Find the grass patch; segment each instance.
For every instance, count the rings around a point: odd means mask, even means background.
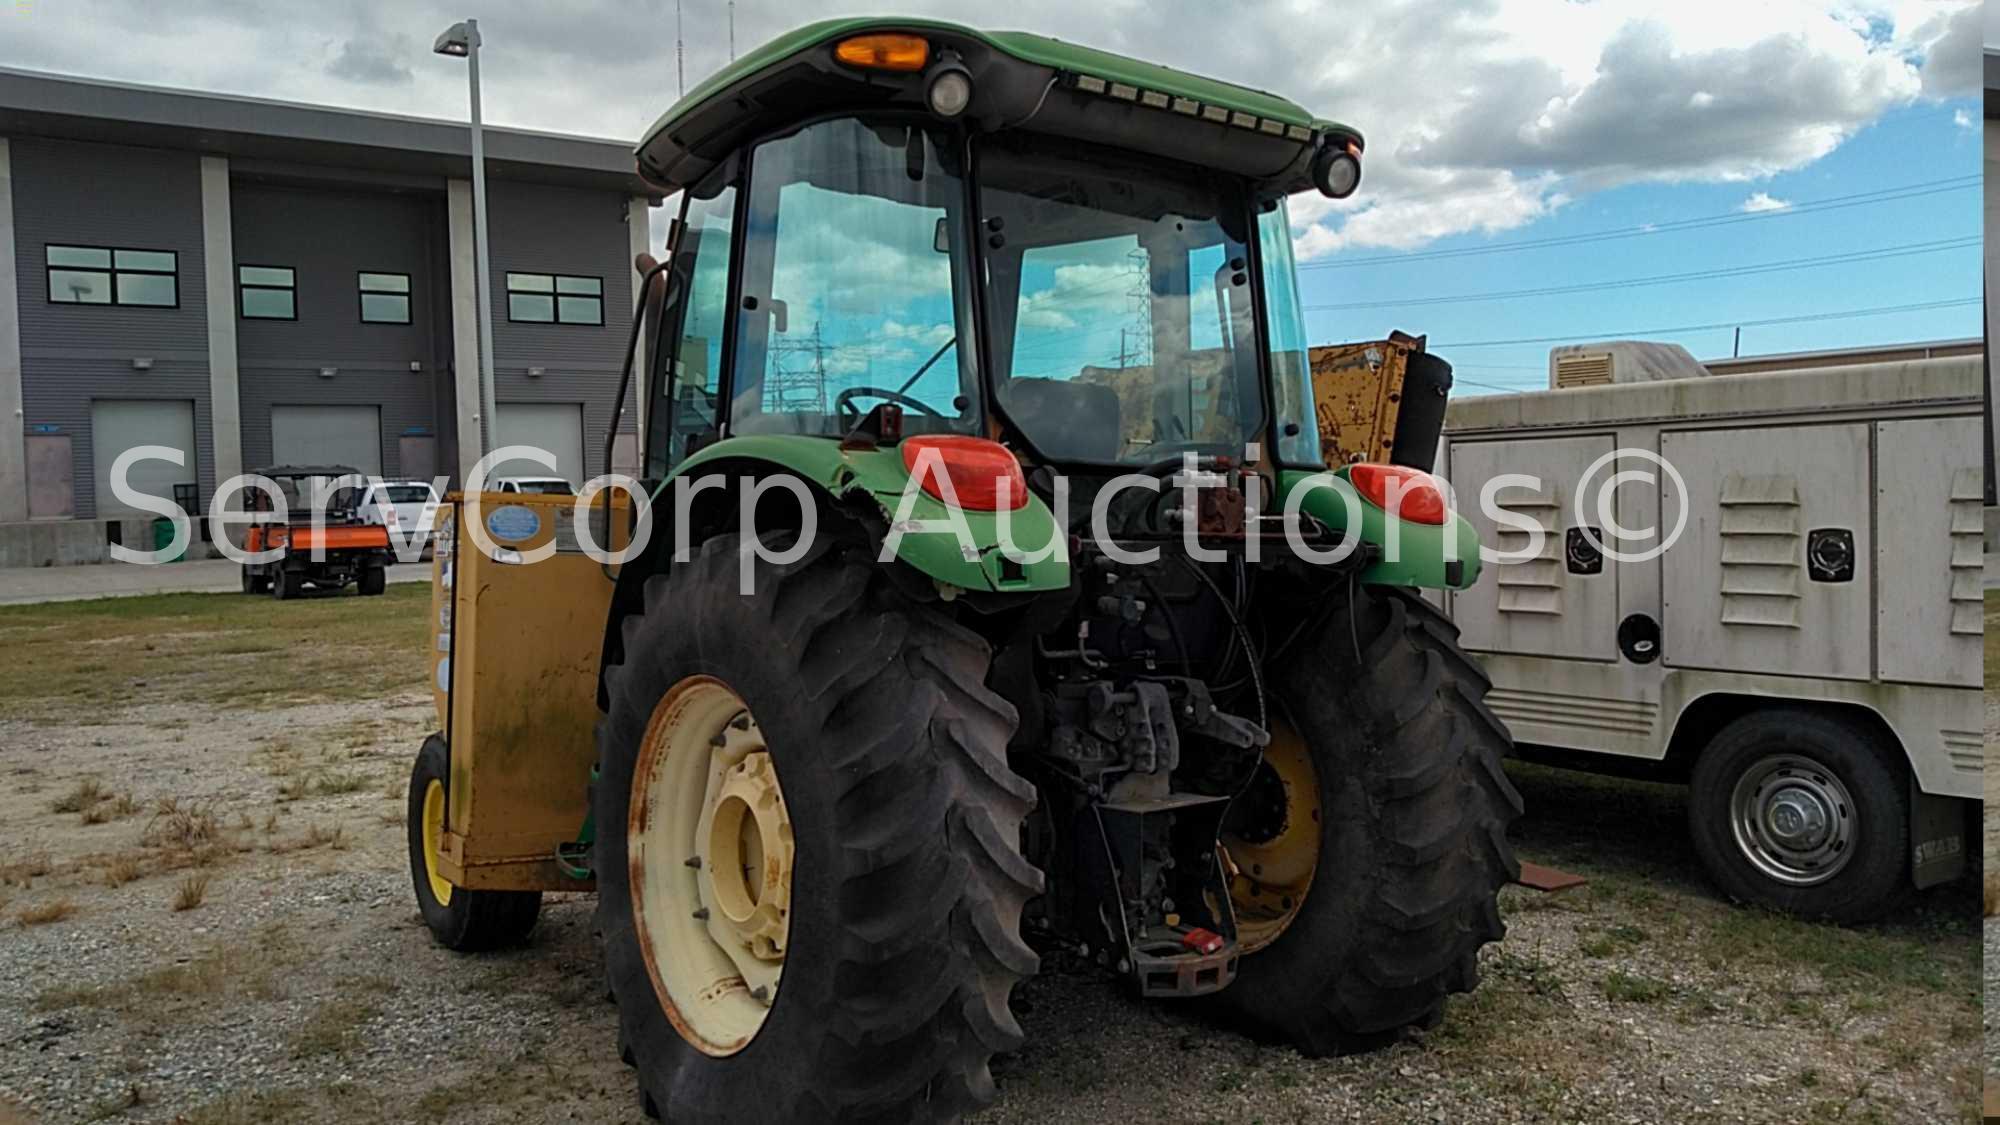
[[[353,998],[336,998],[320,1005],[294,1034],[289,1045],[293,1059],[301,1059],[324,1055],[339,1055],[359,1044],[361,1026],[381,1012],[380,1006],[373,1001]]]
[[[361,774],[344,772],[322,775],[314,779],[314,792],[319,795],[343,795],[360,791],[369,787],[369,780]]]
[[[283,603],[231,594],[175,594],[0,607],[0,652],[7,653],[0,674],[0,718],[71,722],[78,713],[109,713],[161,701],[224,708],[263,708],[279,702],[339,702],[375,699],[427,686],[430,589],[423,583],[399,583],[377,597],[323,597]],[[299,651],[303,638],[310,638],[312,675],[270,675],[271,654]]]
[[[1597,958],[1607,957],[1636,947],[1644,943],[1649,936],[1646,931],[1637,926],[1626,924],[1620,924],[1590,934],[1579,942],[1579,950],[1587,956]]]
[[[1606,975],[1601,982],[1601,989],[1605,997],[1611,1001],[1649,1004],[1661,1002],[1672,994],[1672,986],[1667,982],[1638,974],[1631,974],[1615,970]]]
[[[93,806],[106,796],[98,779],[93,776],[79,779],[69,791],[52,802],[51,810],[58,814],[79,813]]]
[[[232,1094],[197,1107],[176,1119],[186,1125],[267,1125],[271,1123],[298,1120],[308,1106],[307,1100],[299,1091],[278,1089],[245,1094]]]
[[[267,850],[275,854],[322,848],[345,850],[349,844],[343,826],[336,824],[329,827],[316,823],[307,827],[299,836],[284,840],[272,840],[266,846]]]
[[[1870,993],[1880,997],[1885,991],[1899,989],[1930,993],[1948,992],[1956,986],[1951,968],[1943,959],[1935,935],[1917,935],[1864,927],[1842,927],[1803,921],[1748,907],[1723,912],[1698,935],[1710,964],[1745,966],[1758,963],[1779,968],[1804,968],[1813,971],[1830,990],[1853,994]]]
[[[105,863],[101,877],[106,886],[116,888],[137,880],[142,874],[142,868],[138,858],[129,853],[121,853],[112,857]]]
[[[0,866],[0,885],[17,885],[23,887],[31,886],[33,879],[48,874],[52,868],[52,862],[47,850],[38,850]]]
[[[194,909],[200,906],[204,900],[211,879],[207,872],[196,872],[183,878],[177,886],[170,905],[173,911],[182,912]]]
[[[17,924],[24,927],[52,923],[66,919],[74,915],[78,909],[74,902],[66,897],[61,897],[33,906],[24,908],[16,914]]]

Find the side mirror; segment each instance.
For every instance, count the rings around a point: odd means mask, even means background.
[[[950,247],[949,227],[946,218],[940,217],[936,223],[934,234],[934,250],[939,253],[949,253]]]
[[[773,332],[784,335],[788,330],[788,307],[787,302],[774,298],[769,301]]]

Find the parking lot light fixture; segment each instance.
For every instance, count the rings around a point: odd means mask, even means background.
[[[447,28],[434,42],[434,53],[468,60],[475,267],[474,289],[479,352],[480,432],[474,436],[483,454],[490,450],[494,429],[497,424],[491,310],[489,304],[490,274],[479,70],[479,49],[482,42],[476,19],[466,19]]]

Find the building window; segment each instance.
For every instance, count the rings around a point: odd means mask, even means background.
[[[45,248],[48,301],[55,303],[114,305],[178,308],[177,252],[59,245],[49,244]]]
[[[600,326],[604,323],[603,310],[602,279],[595,277],[518,273],[506,273],[508,319],[513,322],[566,324]]]
[[[360,294],[360,316],[363,323],[411,324],[410,279],[409,274],[395,273],[363,272],[358,275]]]
[[[240,315],[246,319],[296,320],[295,273],[291,267],[238,265]]]

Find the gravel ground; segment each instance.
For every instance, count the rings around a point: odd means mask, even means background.
[[[84,613],[29,627],[0,618],[0,716],[0,1124],[102,1120],[223,1125],[403,1120],[532,1125],[638,1119],[630,1075],[616,1058],[614,1010],[602,1000],[589,896],[551,895],[529,948],[470,958],[433,946],[411,900],[403,817],[408,763],[432,721],[427,695],[304,704],[269,692],[245,699],[234,666],[177,672],[205,611],[185,599],[162,603],[184,620],[108,622]],[[1237,1035],[1189,1005],[1139,1004],[1096,975],[1054,957],[1015,994],[1027,1047],[994,1065],[1001,1100],[980,1122],[1633,1121],[1974,1121],[1981,1067],[1980,964],[1970,881],[1928,893],[1890,924],[1852,929],[1807,925],[1720,904],[1699,876],[1684,834],[1682,790],[1511,766],[1532,813],[1514,834],[1522,856],[1587,875],[1589,886],[1557,895],[1504,891],[1508,939],[1484,951],[1482,988],[1453,1002],[1441,1028],[1374,1055],[1318,1061]],[[422,619],[392,597],[327,604],[310,654],[290,656],[298,684],[312,685],[331,627],[367,636],[367,613],[415,624],[381,642],[380,658],[348,649],[342,675],[417,681]],[[24,649],[49,630],[91,628],[105,636],[58,649]],[[293,619],[264,599],[249,608],[270,631]],[[127,627],[147,637],[141,660],[117,639]],[[246,645],[237,657],[246,673],[271,659]],[[40,699],[19,690],[30,681],[55,685]]]
[[[167,706],[74,728],[0,722],[0,765],[16,782],[0,799],[0,821],[24,829],[8,842],[7,928],[0,929],[0,1096],[29,1119],[217,1122],[411,1120],[536,1122],[636,1119],[629,1076],[615,1058],[613,1010],[600,1000],[588,896],[554,896],[530,949],[464,959],[432,947],[411,902],[403,841],[401,779],[429,719],[427,700],[415,695],[372,710],[357,734],[351,705],[315,705],[227,715],[224,740],[201,737],[212,711]],[[1590,887],[1554,896],[1507,890],[1508,940],[1485,953],[1486,984],[1430,1035],[1370,1056],[1320,1061],[1236,1036],[1187,1006],[1141,1005],[1090,973],[1054,960],[1017,994],[1028,1047],[995,1065],[1002,1100],[981,1121],[1622,1121],[1971,1120],[1978,1021],[1968,885],[1927,897],[1905,924],[1865,932],[1801,926],[1716,904],[1687,865],[1676,790],[1522,768],[1517,776],[1540,817],[1520,832],[1523,853],[1590,874]],[[211,807],[227,846],[197,868],[160,845],[156,800]],[[95,825],[50,809],[82,776],[146,806]],[[190,871],[211,876],[200,906],[176,912],[169,902]],[[56,922],[23,924],[20,914],[65,898],[75,913]],[[118,887],[104,885],[116,858],[136,855],[142,874]],[[1822,946],[1801,963],[1772,962],[1772,950]],[[1935,979],[1906,970],[1936,960]]]

